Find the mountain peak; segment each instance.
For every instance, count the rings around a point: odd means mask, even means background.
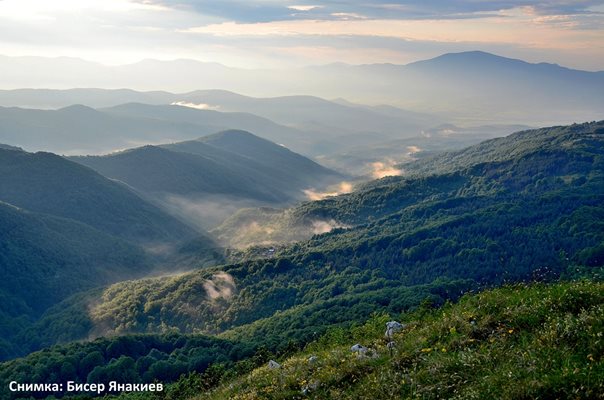
[[[252,140],[273,143],[256,135],[248,131],[239,129],[228,129],[222,131],[199,138],[198,140],[204,142],[209,142],[223,140],[242,140],[247,141]]]
[[[60,109],[56,111],[70,113],[76,112],[74,113],[98,113],[98,111],[93,108],[80,104],[75,104]]]
[[[229,129],[227,130],[221,131],[214,134],[203,137],[202,139],[217,138],[254,138],[261,139],[253,134],[249,132],[244,130],[234,129]]]
[[[410,66],[416,65],[439,64],[453,64],[462,63],[483,64],[487,63],[508,64],[512,63],[517,64],[528,64],[527,62],[517,59],[509,58],[486,52],[485,51],[475,50],[476,51],[471,51],[452,53],[446,53],[433,58],[408,64]]]

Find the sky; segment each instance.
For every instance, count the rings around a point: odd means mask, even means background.
[[[240,68],[283,68],[339,62],[354,64],[387,63],[404,64],[450,52],[480,50],[533,62],[548,62],[585,70],[604,70],[604,1],[441,0],[381,1],[359,0],[344,1],[252,0],[0,0],[0,54],[11,56],[68,56],[113,65],[133,63],[147,58],[165,60],[185,58],[218,63]]]

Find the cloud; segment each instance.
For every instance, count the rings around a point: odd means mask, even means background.
[[[338,19],[343,15],[353,15],[373,19],[454,19],[479,18],[503,11],[523,7],[530,7],[534,13],[542,15],[559,15],[583,13],[593,13],[592,7],[603,5],[603,1],[585,0],[571,1],[563,0],[545,1],[511,0],[488,1],[464,0],[437,0],[431,1],[417,0],[370,2],[363,0],[350,1],[330,0],[317,1],[310,4],[301,4],[287,5],[287,3],[268,0],[255,0],[251,1],[237,0],[218,1],[208,0],[158,0],[154,1],[144,0],[145,4],[159,4],[163,6],[191,10],[202,14],[218,16],[227,20],[239,22],[262,22],[309,18],[310,13],[314,19]],[[291,14],[292,10],[301,12]]]
[[[313,5],[291,5],[293,6],[288,6],[287,8],[298,11],[310,11],[317,8],[321,8],[323,6]]]
[[[183,196],[172,194],[168,194],[162,200],[162,205],[173,214],[185,219],[188,223],[200,229],[207,230],[212,228],[218,225],[238,210],[243,208],[252,207],[256,204],[252,201],[229,196],[215,195],[191,196]]]
[[[172,102],[171,105],[181,106],[184,107],[197,109],[202,110],[219,110],[221,106],[215,106],[207,104],[201,103],[194,103],[182,101],[178,101],[176,102]]]
[[[328,37],[337,36],[385,38],[412,41],[433,41],[443,43],[471,42],[476,43],[518,43],[527,44],[528,37],[534,45],[557,45],[558,41],[566,39],[567,35],[554,28],[539,26],[533,23],[534,16],[525,15],[513,20],[505,16],[491,17],[470,22],[455,20],[394,20],[390,19],[378,20],[352,19],[279,21],[256,23],[240,23],[231,21],[188,28],[182,33],[211,35],[219,37],[281,37],[304,36]]]
[[[332,13],[331,15],[337,19],[342,20],[360,20],[367,19],[369,18],[365,16],[357,13],[345,12],[338,12],[336,13]]]

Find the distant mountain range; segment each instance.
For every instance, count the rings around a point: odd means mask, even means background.
[[[136,64],[112,67],[67,58],[3,57],[0,66],[0,88],[43,87],[61,88],[85,87],[118,88],[129,87],[141,90],[167,89],[178,92],[189,92],[193,89],[223,89],[260,96],[277,96],[294,93],[331,98],[343,97],[351,101],[370,104],[388,104],[418,112],[445,115],[447,119],[458,118],[479,123],[518,123],[538,125],[548,122],[567,122],[598,119],[604,104],[604,72],[578,71],[552,64],[533,64],[478,51],[446,54],[435,58],[406,65],[380,64],[355,66],[339,64],[280,71],[268,70],[243,70],[189,60],[163,61],[146,60]],[[157,98],[166,95],[158,92],[139,96],[135,101],[148,102],[140,97]],[[9,94],[26,101],[22,104],[31,106],[24,91]],[[103,95],[105,102],[113,96]]]
[[[140,144],[152,144],[193,138],[227,129],[244,129],[303,153],[311,155],[331,153],[352,146],[417,135],[422,129],[431,127],[440,122],[440,118],[427,114],[414,113],[391,107],[370,107],[348,103],[334,102],[311,96],[293,96],[273,98],[252,98],[225,91],[212,90],[178,94],[163,92],[137,92],[129,90],[72,89],[65,91],[25,89],[14,91],[0,91],[0,104],[11,105],[0,109],[0,140],[9,143],[17,143],[31,150],[43,150],[71,153],[99,153]],[[48,110],[19,108],[14,106],[48,108]]]
[[[296,143],[302,134],[294,129],[278,125],[266,119],[245,113],[226,113],[167,105],[162,106],[156,105],[129,104],[104,110],[97,110],[81,105],[75,105],[55,110],[43,110],[14,108],[0,108],[0,141],[17,144],[29,150],[41,150],[71,154],[81,154],[105,152],[151,143],[166,143],[193,138],[227,129],[247,129],[262,132],[267,138]]]

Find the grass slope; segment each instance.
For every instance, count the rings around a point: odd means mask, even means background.
[[[474,399],[478,398],[521,399],[569,398],[582,399],[604,398],[604,284],[584,281],[549,285],[512,286],[463,297],[458,304],[448,304],[437,310],[421,310],[400,316],[409,326],[393,336],[394,348],[390,352],[384,335],[385,323],[390,317],[386,315],[377,315],[364,325],[349,329],[334,329],[300,353],[283,360],[281,368],[273,369],[264,366],[240,378],[225,382],[214,391],[190,397],[196,400],[214,399],[404,399]],[[360,357],[349,348],[357,342],[374,350],[375,356]],[[318,358],[314,363],[307,361],[311,355]]]

